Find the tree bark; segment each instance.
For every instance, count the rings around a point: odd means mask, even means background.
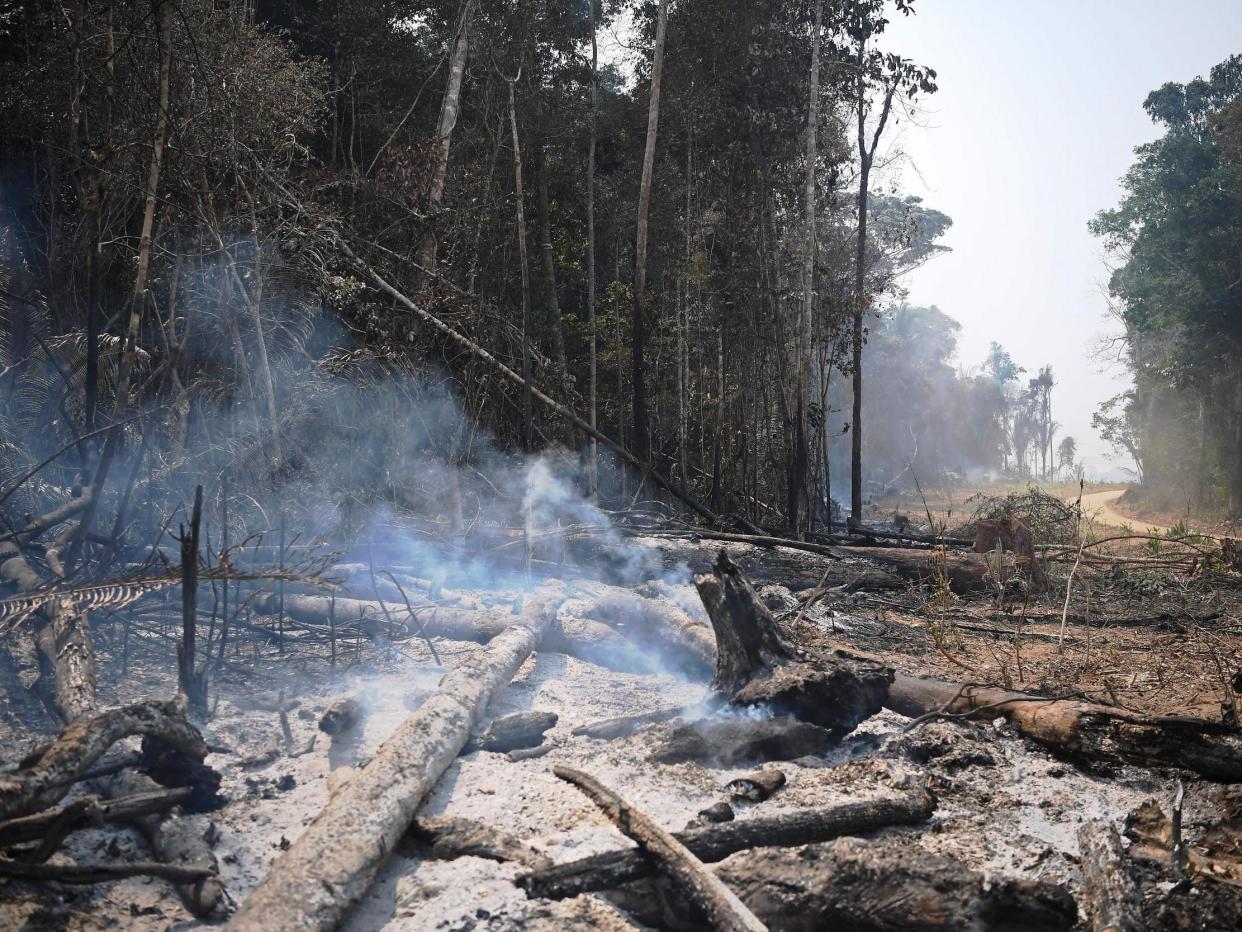
[[[559,598],[550,596],[531,601],[521,623],[495,638],[485,650],[463,661],[446,675],[436,693],[400,726],[370,761],[335,794],[316,819],[273,866],[227,926],[237,932],[265,932],[269,929],[334,929],[365,892],[432,787],[461,751],[491,698],[508,683],[540,641],[555,616]]]
[[[812,316],[815,288],[816,232],[816,212],[815,208],[819,80],[823,3],[819,0],[815,5],[807,125],[804,207],[806,228],[803,245],[803,291],[798,338],[798,391],[795,418],[793,483],[791,526],[797,535],[811,530],[813,519],[809,493],[809,442],[810,382],[813,363]]]
[[[981,716],[1006,719],[1019,733],[1076,762],[1107,767],[1122,760],[1145,767],[1172,767],[1192,771],[1209,780],[1221,782],[1242,782],[1242,737],[1233,728],[1217,722],[1191,718],[1147,716],[1124,709],[1073,699],[1053,699],[997,688],[977,687],[928,678],[919,678],[899,673],[895,677],[884,706],[912,718],[925,715]]]
[[[524,197],[521,155],[516,115],[514,88],[517,77],[507,80],[514,165],[517,235],[518,239],[522,294],[522,368],[521,384],[523,396],[523,415],[522,438],[523,450],[528,453],[534,450],[534,440],[531,360],[530,309],[530,293],[529,270],[524,211]]]
[[[448,83],[442,103],[436,138],[437,142],[427,200],[427,213],[430,225],[423,238],[419,256],[419,263],[426,277],[436,272],[438,239],[436,229],[444,191],[452,136],[457,120],[460,103],[460,92],[468,54],[469,36],[474,10],[474,0],[465,0],[450,60]]]
[[[1145,927],[1141,907],[1141,894],[1135,882],[1126,872],[1126,854],[1116,827],[1107,822],[1097,820],[1083,824],[1078,831],[1083,888],[1082,900],[1089,918],[1091,932],[1138,932]]]
[[[646,340],[645,303],[645,291],[648,242],[648,223],[658,126],[662,75],[668,14],[668,0],[659,0],[648,113],[647,131],[639,193],[634,276],[632,335],[632,359],[634,450],[639,459],[644,462],[650,461],[650,441],[645,382],[645,344]]]

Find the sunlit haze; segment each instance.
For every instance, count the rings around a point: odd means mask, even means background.
[[[1059,382],[1052,402],[1061,433],[1076,436],[1090,475],[1102,476],[1119,465],[1089,425],[1095,405],[1125,388],[1125,375],[1093,358],[1093,349],[1115,325],[1108,319],[1102,246],[1087,230],[1087,221],[1100,209],[1114,206],[1120,195],[1118,181],[1132,161],[1132,148],[1159,135],[1140,106],[1148,92],[1167,82],[1191,80],[1235,52],[1242,33],[1242,2],[1196,0],[1191,17],[1153,0],[1041,0],[1025,3],[990,0],[921,0],[913,17],[894,15],[884,44],[938,71],[939,90],[910,121],[904,119],[890,141],[909,156],[899,171],[901,186],[954,218],[946,242],[954,250],[908,276],[911,302],[936,305],[962,323],[958,355],[963,366],[978,366],[992,340],[1000,342],[1031,372],[1051,362]]]

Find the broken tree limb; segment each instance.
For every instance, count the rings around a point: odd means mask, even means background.
[[[719,861],[737,852],[756,847],[794,846],[827,841],[841,836],[860,834],[891,826],[920,824],[930,818],[935,809],[935,799],[925,791],[898,797],[843,803],[820,809],[800,809],[692,829],[679,833],[674,836],[701,860],[708,863]],[[560,899],[618,886],[652,874],[651,864],[640,850],[626,849],[604,853],[519,876],[516,882],[532,897]]]
[[[179,884],[194,883],[209,875],[203,869],[189,868],[154,862],[139,862],[96,864],[52,864],[15,861],[0,856],[0,877],[8,877],[30,881],[55,882],[71,884],[90,884],[108,882],[135,876],[149,876],[163,878]]]
[[[662,875],[667,877],[676,892],[692,905],[711,928],[725,932],[762,932],[767,929],[724,883],[711,873],[697,857],[671,834],[661,828],[647,816],[588,774],[569,768],[553,767],[555,775],[578,788],[612,821],[621,832],[634,841],[651,860]]]
[[[1082,899],[1088,915],[1092,932],[1138,932],[1145,927],[1141,907],[1142,899],[1138,886],[1126,870],[1126,855],[1116,826],[1106,821],[1095,820],[1082,824],[1078,833],[1083,889]]]
[[[459,754],[492,697],[509,682],[551,625],[562,596],[547,595],[529,600],[520,623],[509,628],[445,675],[437,691],[403,722],[365,767],[356,772],[331,798],[317,818],[272,867],[227,926],[237,932],[265,932],[270,929],[333,929],[366,891],[386,857],[406,830],[429,791]]]
[[[1004,718],[1021,734],[1072,760],[1104,766],[1123,760],[1142,766],[1188,769],[1210,780],[1229,783],[1242,781],[1242,733],[1222,723],[1190,718],[1148,716],[1127,710],[1072,698],[1050,698],[993,687],[985,687],[896,674],[884,704],[895,712],[915,718],[922,716]]]
[[[8,819],[36,812],[58,802],[78,779],[115,743],[132,735],[157,736],[176,749],[200,760],[208,754],[208,748],[200,733],[186,720],[183,706],[175,701],[139,703],[79,719],[64,728],[57,739],[34,766],[25,771],[0,775],[0,819]]]
[[[611,718],[576,727],[572,731],[572,735],[608,740],[626,736],[646,725],[672,720],[682,714],[684,707],[667,707],[649,712]]]
[[[989,578],[989,568],[986,554],[964,552],[940,549],[918,550],[890,547],[833,547],[837,556],[860,558],[875,561],[904,579],[918,583],[933,581],[939,576],[944,575],[952,591],[961,594],[987,590],[992,587]]]
[[[0,848],[47,838],[54,832],[59,833],[59,840],[81,828],[131,820],[140,816],[166,811],[186,799],[192,793],[190,788],[160,789],[156,791],[131,795],[104,801],[95,796],[81,797],[64,807],[0,822]]]
[[[724,790],[735,800],[758,802],[768,799],[786,784],[786,776],[781,770],[774,768],[764,768],[744,775],[729,782]]]
[[[613,450],[623,461],[636,469],[714,525],[723,526],[726,520],[617,442],[571,410],[535,387],[479,345],[445,323],[390,284],[365,262],[343,241],[337,240],[342,251],[364,275],[378,287],[425,322],[479,359],[487,363],[512,383],[524,389],[529,388],[532,396],[551,411],[562,417],[580,431]],[[762,533],[760,529],[741,516],[734,516],[734,520],[754,533]]]
[[[767,607],[760,601],[748,579],[722,549],[711,574],[697,575],[694,581],[716,634],[717,648],[716,674],[711,687],[735,705],[766,705],[827,729],[838,738],[881,709],[893,671],[879,662],[851,656],[842,651],[817,650],[813,654],[795,645],[794,632],[783,630]]]

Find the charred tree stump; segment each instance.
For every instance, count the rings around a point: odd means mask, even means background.
[[[758,598],[748,579],[722,550],[711,574],[697,575],[694,581],[716,634],[717,648],[716,674],[711,687],[736,705],[767,705],[824,728],[837,738],[849,733],[860,722],[880,711],[893,673],[887,666],[837,651],[818,651],[813,655],[797,645],[792,635],[783,630],[766,606]]]
[[[181,527],[179,536],[181,567],[182,610],[182,638],[177,651],[179,689],[186,698],[189,711],[192,717],[199,721],[205,721],[207,717],[207,676],[206,667],[201,671],[196,670],[198,559],[202,506],[202,485],[196,487],[190,528]]]
[[[676,893],[685,899],[706,922],[710,928],[724,932],[762,932],[767,928],[741,902],[733,892],[713,874],[677,839],[654,823],[651,819],[589,775],[569,768],[555,767],[554,772],[558,777],[576,786],[604,812],[623,834],[632,839],[651,860],[659,872],[668,879]]]
[[[496,691],[506,686],[552,624],[560,599],[558,595],[530,600],[519,623],[508,628],[480,652],[466,659],[445,676],[435,694],[401,724],[366,766],[360,769],[332,796],[318,817],[275,863],[227,926],[237,932],[265,932],[270,929],[334,929],[365,892],[385,859],[408,828],[424,798],[466,744],[472,730]]]
[[[1126,857],[1119,834],[1113,824],[1097,820],[1086,823],[1079,829],[1078,836],[1083,884],[1083,899],[1092,932],[1139,932],[1144,926],[1141,908],[1141,895],[1136,883],[1126,870]]]
[[[1191,718],[1147,716],[1124,709],[1073,699],[1054,699],[997,688],[978,687],[897,674],[884,705],[895,711],[912,717],[931,716],[1004,718],[1020,733],[1070,760],[1104,768],[1121,760],[1147,767],[1169,767],[1190,770],[1209,780],[1227,783],[1242,782],[1242,733],[1223,723]]]
[[[501,717],[493,720],[481,735],[471,741],[467,748],[474,750],[481,750],[499,753],[536,747],[543,742],[545,732],[555,726],[558,720],[558,715],[552,712],[528,711]]]
[[[687,830],[673,836],[703,862],[715,862],[750,848],[774,846],[795,846],[827,841],[841,836],[865,833],[889,826],[918,824],[927,820],[935,810],[935,801],[927,792],[920,792],[901,797],[845,803],[821,809],[801,809]],[[652,864],[641,851],[626,849],[601,854],[519,876],[516,882],[532,897],[563,899],[589,892],[616,887],[652,875]]]

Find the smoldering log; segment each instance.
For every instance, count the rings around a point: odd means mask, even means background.
[[[1076,902],[1062,886],[1043,882],[989,877],[965,867],[960,860],[929,852],[912,842],[899,839],[872,841],[843,837],[831,843],[809,845],[800,849],[766,848],[739,852],[715,867],[716,873],[773,931],[800,932],[828,928],[853,932],[910,932],[914,930],[976,929],[994,932],[1050,932],[1071,929],[1076,921]]]
[[[752,718],[705,719],[676,726],[651,755],[653,761],[669,764],[696,761],[725,766],[772,761],[786,761],[823,752],[833,744],[833,736],[829,731],[816,725],[787,716],[772,716]]]
[[[528,601],[520,623],[511,626],[489,643],[486,649],[469,657],[443,677],[438,690],[399,726],[367,765],[359,770],[332,796],[317,818],[276,862],[230,922],[229,928],[243,932],[265,932],[268,928],[332,930],[366,891],[384,860],[406,830],[430,789],[461,751],[492,696],[510,680],[551,626],[562,596],[548,595]]]
[[[627,837],[636,842],[662,877],[666,878],[673,889],[699,917],[705,919],[710,928],[727,932],[764,932],[765,927],[723,882],[708,870],[702,862],[678,840],[660,827],[641,811],[589,775],[571,768],[555,767],[554,774],[583,791]]]
[[[646,725],[668,721],[681,715],[685,709],[681,707],[669,707],[649,712],[611,718],[576,727],[572,731],[573,735],[609,740],[629,735]]]
[[[715,638],[710,627],[695,620],[672,602],[640,596],[631,591],[609,586],[596,586],[601,592],[589,610],[588,617],[619,628],[623,634],[638,643],[664,646],[672,664],[686,666],[690,671],[707,673],[714,669],[716,658]]]
[[[769,798],[786,784],[786,775],[777,768],[764,768],[744,775],[731,781],[726,785],[725,790],[733,799],[756,802],[763,801]]]
[[[416,818],[411,825],[407,838],[428,846],[430,855],[439,859],[451,859],[464,856],[478,857],[499,862],[516,862],[531,870],[542,870],[552,866],[551,860],[530,847],[515,836],[479,822],[457,817],[437,816]]]
[[[889,709],[911,717],[942,714],[1006,719],[1018,732],[1068,759],[1092,766],[1108,767],[1121,760],[1148,767],[1169,767],[1190,770],[1207,779],[1227,783],[1242,782],[1242,733],[1223,723],[1191,718],[1148,716],[1127,710],[1076,699],[1054,699],[992,687],[979,687],[897,674],[884,703]]]
[[[557,724],[558,718],[556,713],[545,711],[528,711],[495,718],[482,733],[468,744],[468,749],[502,753],[515,750],[535,747],[542,743],[545,733]]]
[[[844,803],[822,808],[793,810],[693,829],[674,834],[676,838],[705,863],[716,862],[745,849],[770,846],[795,846],[827,841],[845,835],[856,835],[891,826],[920,824],[930,818],[935,809],[935,799],[925,791],[897,797]],[[639,850],[625,849],[600,854],[519,876],[515,882],[533,897],[560,899],[618,886],[651,875],[651,865]]]
[[[150,876],[166,879],[179,885],[197,883],[210,876],[208,871],[155,862],[138,862],[95,864],[55,864],[14,861],[0,856],[0,876],[32,881],[53,882],[69,884],[91,884],[109,882],[136,876]]]
[[[156,735],[181,752],[200,760],[208,754],[208,748],[201,734],[186,720],[183,705],[175,701],[153,702],[133,704],[83,718],[65,726],[57,739],[42,755],[37,763],[26,771],[0,775],[0,819],[7,819],[39,811],[58,802],[92,765],[117,742],[132,735]]]
[[[835,738],[850,733],[858,723],[879,712],[894,673],[885,665],[837,651],[808,651],[799,646],[792,631],[785,631],[757,596],[749,580],[722,550],[710,574],[697,575],[694,581],[716,634],[717,660],[713,689],[735,705],[766,705],[827,729]]]
[[[1104,821],[1094,820],[1081,825],[1078,834],[1083,893],[1082,898],[1092,932],[1139,932],[1144,926],[1141,894],[1137,885],[1126,869],[1126,855],[1116,826]]]

